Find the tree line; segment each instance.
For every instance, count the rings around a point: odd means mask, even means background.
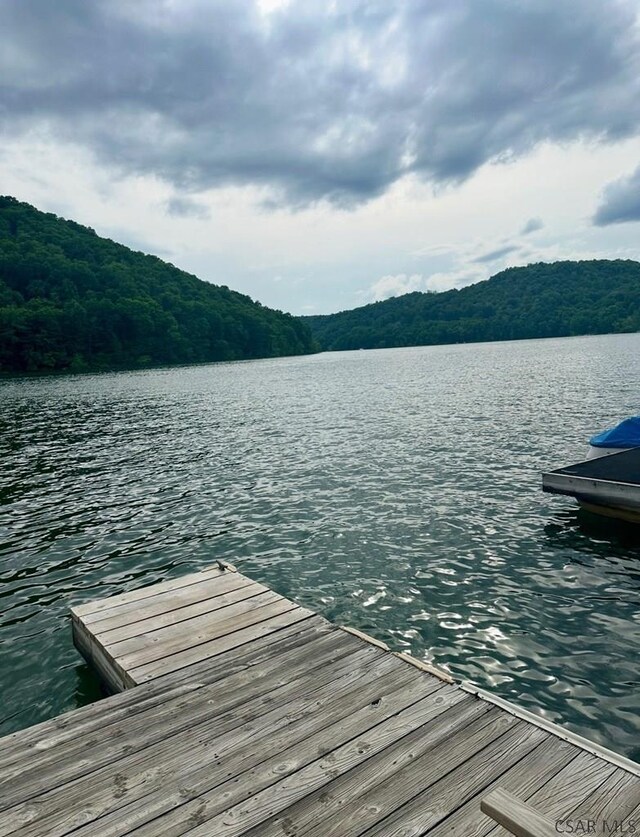
[[[304,317],[323,350],[365,349],[468,342],[492,341],[640,331],[640,263],[628,260],[591,260],[541,263],[504,270],[490,279],[464,288],[437,293],[416,292],[336,314]]]
[[[15,373],[68,370],[75,371],[139,367],[302,354],[318,350],[307,324],[291,315],[272,310],[227,287],[207,283],[153,256],[145,255],[97,235],[92,229],[38,210],[11,197],[0,197],[0,372]]]

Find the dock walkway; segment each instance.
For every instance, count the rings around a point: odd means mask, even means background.
[[[216,568],[83,605],[72,610],[73,637],[78,649],[117,694],[0,740],[0,834],[21,837],[145,837],[241,835],[256,837],[453,837],[497,837],[506,833],[480,811],[480,800],[495,788],[511,793],[552,820],[579,819],[640,825],[640,766],[474,689],[388,650],[386,646],[333,624],[229,568]]]

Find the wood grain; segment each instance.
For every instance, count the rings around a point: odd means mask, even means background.
[[[502,789],[498,788],[493,790],[482,799],[481,806],[482,812],[503,826],[515,837],[557,837],[558,833],[554,823],[538,811]]]
[[[23,837],[207,837],[211,835],[269,837],[496,837],[507,833],[481,810],[481,803],[525,837],[539,837],[550,822],[568,818],[632,823],[640,811],[640,779],[622,765],[564,740],[507,704],[494,704],[490,695],[473,695],[447,676],[356,631],[338,629],[321,617],[244,576],[216,567],[72,609],[72,630],[76,645],[117,695],[0,740],[0,833]]]
[[[228,573],[216,566],[197,572],[151,585],[139,588],[106,598],[91,601],[71,608],[72,612],[89,622],[94,618],[95,614],[102,613],[125,604],[136,602],[164,593],[186,587],[192,584],[199,584],[208,579],[224,577]]]

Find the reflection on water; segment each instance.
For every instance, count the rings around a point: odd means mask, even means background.
[[[629,527],[579,512],[571,500],[541,494],[540,471],[581,459],[589,434],[639,410],[640,335],[347,353],[141,372],[0,382],[0,660],[1,734],[98,698],[99,686],[71,646],[69,605],[192,571],[220,558],[332,619],[365,630],[399,649],[432,659],[452,672],[607,745],[640,759],[640,536]]]
[[[632,558],[637,558],[640,545],[640,525],[597,514],[581,508],[577,505],[569,506],[567,501],[567,508],[560,509],[551,517],[543,529],[551,544],[593,554],[599,554],[604,550]]]

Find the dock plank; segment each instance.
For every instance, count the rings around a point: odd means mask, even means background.
[[[246,584],[236,573],[199,585],[193,584],[177,591],[149,598],[140,603],[136,602],[108,611],[111,615],[91,621],[83,620],[86,625],[90,626],[93,633],[106,638],[111,631],[117,631],[124,636],[135,636],[139,629],[160,621],[170,625],[169,620],[182,621],[200,613],[212,612],[235,602],[244,600],[269,591],[263,585],[256,583]]]
[[[633,818],[640,808],[640,767],[488,694],[413,664],[357,630],[343,629],[235,571],[216,567],[72,608],[73,638],[80,651],[117,695],[0,740],[0,832],[22,837],[191,837],[249,835],[264,837],[452,837],[496,837],[505,833],[479,810],[483,794],[501,787],[548,818]]]
[[[108,731],[108,727],[122,718],[143,711],[146,705],[153,706],[186,690],[198,688],[202,685],[270,661],[273,666],[280,665],[274,658],[292,648],[299,647],[320,637],[337,636],[335,628],[318,616],[301,623],[297,623],[279,632],[276,636],[268,635],[242,647],[208,660],[203,660],[187,669],[169,673],[135,688],[42,722],[37,725],[0,738],[0,770],[17,761],[32,759],[35,753],[58,747],[75,738],[99,730]],[[184,671],[189,673],[185,680]]]
[[[467,728],[477,722],[486,735],[494,734],[493,722],[507,725],[513,722],[499,721],[498,714],[471,699],[460,702],[430,722],[401,737],[391,744],[384,740],[382,749],[375,748],[364,753],[353,752],[349,747],[334,751],[263,792],[255,794],[245,803],[224,812],[208,824],[215,834],[217,828],[232,837],[242,834],[261,835],[265,837],[280,837],[283,833],[298,837],[305,835],[318,823],[323,823],[336,806],[347,804],[353,797],[373,787],[384,785],[385,779],[399,769],[412,763],[417,755],[436,749],[454,736],[456,731],[467,737]],[[188,832],[189,837],[203,837],[207,832],[205,827]]]
[[[588,753],[580,753],[576,758],[533,794],[527,801],[529,805],[537,809],[548,819],[555,821],[567,819],[572,811],[589,797],[616,770],[612,764],[608,764]],[[511,837],[504,828],[498,826],[488,833],[493,837]]]
[[[555,823],[545,817],[538,811],[502,789],[497,789],[484,796],[481,802],[481,811],[502,825],[516,837],[557,837],[558,831]]]
[[[186,622],[181,622],[110,644],[104,644],[108,651],[127,670],[136,668],[186,649],[233,633],[261,621],[297,609],[296,604],[270,591],[246,602],[240,602],[225,609],[222,613],[204,614]]]
[[[582,802],[571,811],[568,818],[574,821],[596,821],[596,834],[599,826],[600,833],[606,833],[605,823],[619,823],[628,819],[632,811],[640,805],[640,785],[633,777],[623,770],[614,770],[609,777]],[[640,820],[637,828],[640,833]]]
[[[491,791],[499,788],[513,794],[523,801],[527,801],[531,795],[574,759],[581,752],[578,748],[553,736],[549,736],[516,764],[475,795],[471,797],[451,814],[426,832],[431,837],[483,837],[496,827],[496,822],[481,812],[480,807],[481,798]]]
[[[448,772],[426,789],[420,789],[420,783],[414,779],[411,785],[402,784],[402,795],[390,796],[390,788],[384,788],[385,806],[375,803],[383,809],[375,814],[376,825],[368,830],[358,828],[357,834],[365,834],[369,837],[418,837],[458,808],[468,797],[480,793],[485,787],[538,746],[547,735],[540,729],[519,722],[516,726],[475,754],[463,764]],[[379,815],[389,814],[384,818]]]
[[[333,667],[315,673],[314,677],[282,689],[277,701],[270,692],[221,715],[204,712],[204,717],[191,724],[187,737],[169,730],[163,739],[149,746],[137,745],[129,755],[40,795],[36,807],[28,800],[0,812],[0,834],[15,822],[22,826],[14,830],[17,837],[58,837],[90,820],[95,820],[162,786],[178,782],[185,770],[191,770],[212,759],[222,764],[241,746],[267,747],[274,732],[280,729],[288,729],[311,714],[323,710],[327,712],[347,694],[360,691],[365,681],[371,683],[374,693],[378,694],[377,679],[395,668],[390,660],[375,661],[367,670],[356,663],[345,666],[346,672],[336,672]],[[83,810],[78,812],[77,804],[81,799]]]
[[[92,600],[80,605],[70,608],[75,615],[89,623],[93,620],[96,614],[106,612],[122,605],[140,601],[195,584],[200,584],[204,581],[214,578],[220,578],[230,575],[227,571],[216,566],[190,574],[154,584],[141,587],[106,598]],[[245,583],[251,583],[247,578]]]
[[[399,730],[403,732],[425,722],[425,718],[436,716],[463,698],[460,693],[440,694],[442,684],[413,679],[408,683],[397,679],[397,673],[391,672],[367,688],[354,690],[349,700],[342,700],[333,706],[331,713],[314,713],[293,727],[274,732],[270,738],[268,751],[257,750],[251,743],[235,752],[233,758],[225,762],[224,773],[205,764],[182,778],[188,789],[188,796],[181,790],[161,790],[127,807],[124,823],[121,813],[100,820],[101,837],[114,837],[125,834],[128,828],[137,828],[135,837],[165,837],[182,834],[193,827],[195,819],[200,825],[231,805],[242,801],[299,769],[324,754],[359,735],[356,746],[362,754],[369,749],[368,733],[375,729],[377,743],[386,735],[390,741],[396,738]],[[90,833],[81,830],[76,837],[90,837]],[[370,699],[383,693],[383,697]],[[136,827],[148,823],[143,829]]]
[[[210,659],[225,652],[236,648],[263,636],[276,633],[283,628],[313,617],[312,612],[300,607],[295,607],[286,612],[272,617],[222,637],[177,652],[165,658],[141,665],[130,670],[131,677],[137,685],[146,681],[191,665],[204,659]]]
[[[117,723],[90,732],[89,736],[78,734],[59,747],[30,755],[29,760],[0,767],[0,809],[8,806],[13,783],[25,794],[31,785],[35,794],[50,772],[49,788],[69,779],[72,773],[81,775],[90,768],[95,770],[103,762],[107,764],[128,753],[133,746],[142,750],[142,734],[146,745],[188,729],[192,724],[209,716],[218,715],[240,705],[250,708],[253,697],[269,694],[271,700],[287,694],[286,688],[308,677],[308,645],[286,654],[286,664],[274,668],[271,661],[253,666],[250,671],[244,670],[208,685],[198,683],[198,693],[194,695],[194,688],[178,690],[174,698],[169,695],[161,702],[156,701],[131,717],[127,715]],[[331,676],[336,678],[343,672],[361,664],[363,673],[376,658],[368,650],[344,644],[335,635],[314,641],[312,649],[316,671],[331,665]],[[92,748],[103,743],[98,754]]]
[[[631,837],[640,833],[640,805],[628,814],[626,818],[620,825],[618,832],[619,837]]]
[[[433,811],[436,792],[433,788],[444,774],[452,773],[445,787],[448,791],[463,794],[466,787],[478,781],[479,771],[469,772],[466,766],[481,752],[480,765],[490,765],[494,770],[507,768],[510,761],[527,745],[532,748],[543,733],[529,729],[520,721],[492,711],[485,717],[434,746],[426,746],[425,737],[412,742],[410,750],[398,750],[394,757],[375,760],[363,769],[353,771],[320,794],[302,802],[297,818],[292,808],[286,815],[288,829],[296,835],[315,836],[321,831],[323,837],[340,837],[345,833],[359,835],[371,829],[387,836],[407,829],[408,821],[404,816],[396,829],[394,822],[375,830],[376,825],[421,792],[429,789],[428,815]],[[428,821],[421,802],[418,818],[421,824]],[[275,833],[273,827],[260,832],[270,836]],[[445,797],[442,809],[449,800]],[[414,818],[416,813],[412,807],[411,814]]]

